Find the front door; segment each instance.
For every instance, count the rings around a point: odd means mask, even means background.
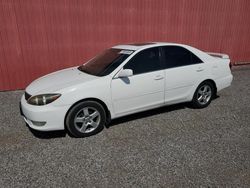
[[[136,112],[163,105],[164,101],[164,72],[162,64],[160,58],[160,52],[158,47],[148,49],[144,50],[135,55],[122,69],[129,69],[133,70],[133,75],[129,77],[123,78],[113,78],[111,85],[113,105],[116,117]]]

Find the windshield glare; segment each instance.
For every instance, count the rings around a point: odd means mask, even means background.
[[[103,52],[90,60],[86,63],[78,67],[79,70],[86,73],[97,76],[104,76],[109,74],[112,72],[125,60],[134,52],[130,50],[117,49],[111,48],[109,49],[108,49]]]

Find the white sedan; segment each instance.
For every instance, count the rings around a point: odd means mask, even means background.
[[[31,128],[42,131],[61,130],[67,129],[74,137],[85,137],[95,134],[103,129],[103,127],[113,119],[130,114],[172,104],[187,102],[191,102],[195,108],[203,108],[209,105],[211,101],[218,91],[231,85],[232,80],[232,76],[230,68],[230,60],[228,55],[216,53],[206,53],[193,47],[187,45],[171,43],[150,43],[122,45],[115,46],[106,50],[81,66],[69,68],[52,73],[42,77],[34,81],[27,87],[24,95],[22,96],[20,108],[25,121]]]

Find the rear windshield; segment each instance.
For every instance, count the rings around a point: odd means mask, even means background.
[[[90,60],[86,63],[78,67],[79,70],[86,73],[97,76],[105,76],[109,74],[115,70],[119,65],[131,55],[134,51],[130,50],[118,49],[111,48],[109,49],[108,49],[103,52]]]

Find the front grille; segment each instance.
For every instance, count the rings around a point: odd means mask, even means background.
[[[26,92],[25,93],[25,99],[27,100],[32,96]]]

